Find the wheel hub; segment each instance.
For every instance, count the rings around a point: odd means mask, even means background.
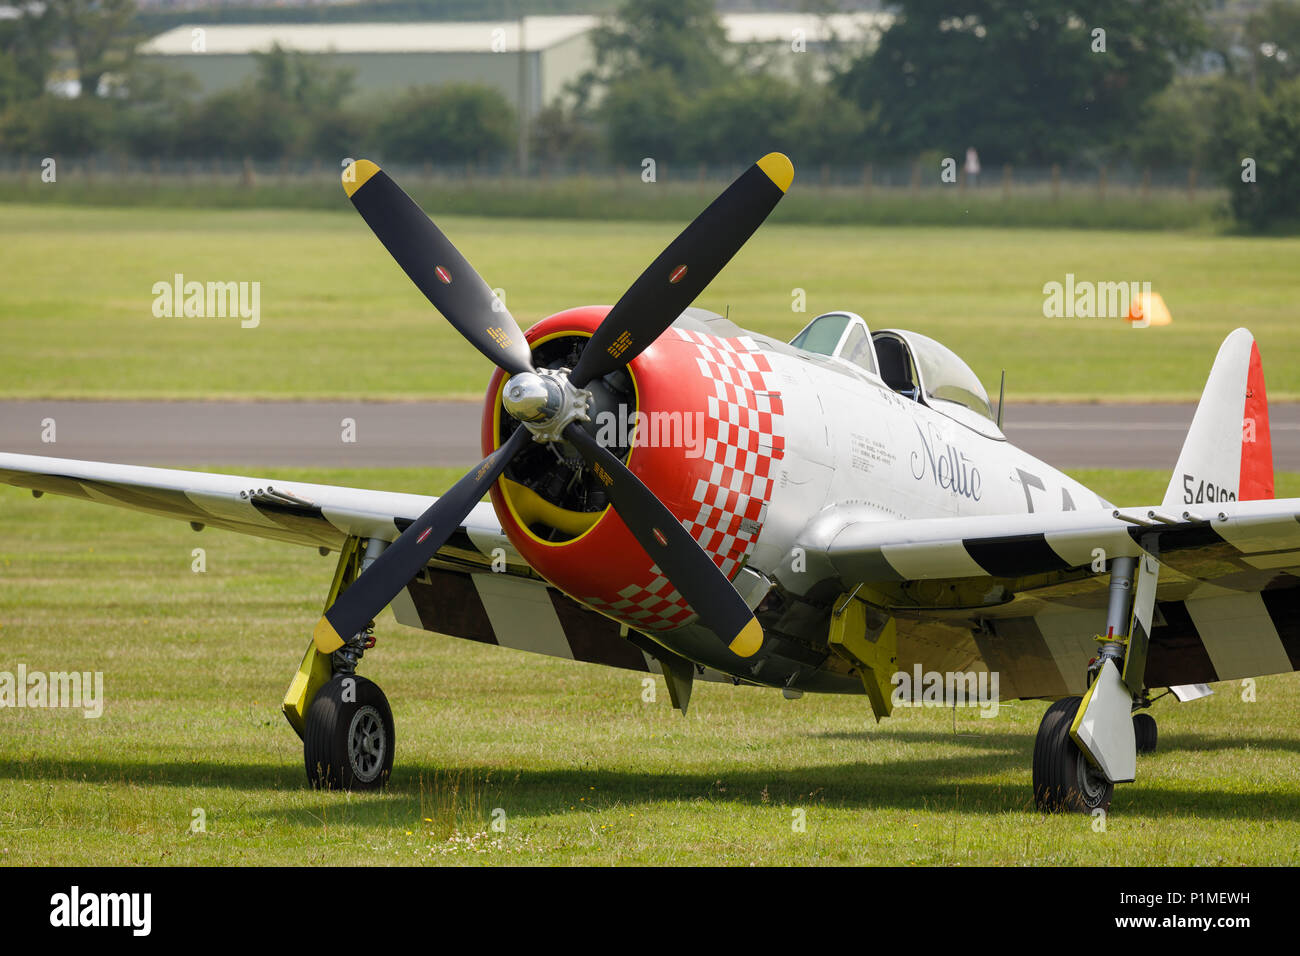
[[[350,723],[348,735],[348,758],[353,772],[360,781],[369,783],[377,777],[384,763],[387,745],[383,721],[377,709],[367,704],[357,710]]]

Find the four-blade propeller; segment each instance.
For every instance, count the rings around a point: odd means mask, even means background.
[[[657,257],[617,302],[588,341],[573,370],[537,372],[519,326],[478,273],[406,193],[374,163],[361,159],[343,172],[344,189],[371,229],[423,294],[466,339],[511,377],[505,388],[505,409],[521,423],[506,441],[408,527],[337,599],[314,629],[317,649],[330,653],[362,629],[406,586],[437,552],[528,441],[568,441],[603,485],[618,516],[706,626],[742,658],[756,654],[763,641],[762,627],[727,578],[666,506],[614,455],[581,426],[589,382],[624,367],[670,326],[739,250],[781,199],[793,178],[793,167],[784,155],[772,152],[745,171]]]

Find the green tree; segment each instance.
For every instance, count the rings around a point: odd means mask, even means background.
[[[683,110],[689,99],[719,85],[729,77],[732,59],[725,32],[710,0],[625,0],[614,15],[590,34],[595,66],[575,83],[572,91],[581,114],[589,116],[604,131],[608,154],[620,163],[649,156],[667,162],[682,157]]]
[[[34,3],[14,7],[16,16],[0,20],[0,111],[15,103],[43,95],[53,64],[52,51],[57,32],[56,20],[49,7]]]
[[[1265,7],[1255,12],[1247,22],[1244,34],[1244,41],[1251,58],[1252,76],[1261,88],[1268,92],[1278,84],[1300,75],[1300,4],[1292,0],[1274,0]]]
[[[1242,147],[1243,159],[1254,164],[1253,183],[1240,162],[1225,178],[1234,216],[1241,225],[1252,231],[1275,231],[1300,229],[1300,156],[1300,77],[1277,83],[1271,94],[1260,99],[1254,122],[1246,129]]]
[[[986,162],[1053,162],[1100,153],[1132,130],[1142,117],[1147,101],[1171,82],[1177,59],[1194,53],[1201,45],[1200,0],[1089,0],[899,0],[894,21],[873,54],[859,59],[839,80],[840,91],[874,116],[871,133],[883,152],[900,158],[936,148],[956,156],[967,146],[976,145]]]
[[[137,10],[134,0],[45,0],[55,19],[60,35],[71,50],[83,96],[97,96],[101,79],[110,71],[126,69],[131,60],[139,38],[130,24]]]
[[[515,112],[503,94],[494,88],[467,84],[451,84],[442,86],[412,89],[389,108],[380,122],[375,136],[388,159],[411,162],[430,161],[445,162],[488,161],[498,159],[507,154],[515,139]]]
[[[605,133],[607,151],[614,160],[621,163],[639,162],[647,156],[659,162],[670,162],[687,156],[684,117],[688,101],[673,75],[665,69],[639,71],[610,83],[596,115]]]
[[[734,77],[730,82],[692,99],[677,135],[688,158],[702,162],[749,163],[772,150],[781,150],[801,160],[844,163],[858,158],[864,122],[856,108],[825,87],[816,84],[792,82],[773,75],[761,73]]]
[[[52,95],[24,101],[10,108],[0,120],[0,139],[6,151],[38,156],[83,156],[102,151],[109,144],[114,103],[98,98],[69,99]]]
[[[585,82],[609,83],[618,78],[628,78],[644,72],[670,74],[682,90],[692,92],[711,87],[727,77],[730,63],[730,53],[724,29],[711,0],[627,0],[618,9],[613,19],[599,25],[590,35],[595,65]]]
[[[114,144],[131,154],[142,157],[174,156],[188,152],[183,137],[194,111],[200,83],[192,73],[145,59],[133,61],[127,72],[123,86],[128,95],[119,103],[114,128]]]
[[[356,69],[334,66],[317,54],[307,54],[286,50],[277,44],[268,52],[254,54],[256,63],[255,89],[264,96],[277,97],[309,111],[335,109],[353,93],[355,87]]]
[[[557,101],[542,109],[534,119],[530,131],[532,154],[545,163],[570,161],[577,158],[590,156],[597,151],[598,143],[597,136],[590,123],[583,120],[576,111]]]
[[[249,89],[245,87],[218,92],[203,100],[187,119],[181,141],[180,152],[187,156],[268,159],[274,159],[294,153],[304,134],[306,122],[301,112],[292,104],[277,97],[262,97],[250,95]]]

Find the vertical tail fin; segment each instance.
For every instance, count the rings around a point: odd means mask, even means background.
[[[1163,502],[1166,509],[1181,511],[1181,506],[1205,504],[1225,500],[1248,500],[1273,498],[1274,477],[1266,391],[1258,347],[1249,331],[1239,328],[1230,334],[1219,349]]]

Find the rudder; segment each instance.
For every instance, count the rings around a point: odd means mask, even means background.
[[[1271,499],[1274,495],[1274,475],[1266,391],[1258,347],[1250,332],[1241,327],[1228,335],[1219,349],[1162,504],[1167,509],[1209,504],[1222,500],[1246,500]]]

